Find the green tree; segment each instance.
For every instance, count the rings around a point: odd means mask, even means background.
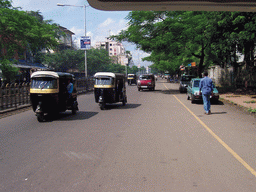
[[[19,69],[13,66],[10,61],[6,59],[2,59],[1,61],[0,59],[0,68],[2,71],[3,78],[8,82],[11,82],[12,79],[13,81],[18,73]]]
[[[126,70],[125,71],[125,66],[124,66],[120,64],[112,64],[108,66],[106,70],[107,72],[120,73],[125,74]]]
[[[82,71],[84,71],[84,60],[85,62],[84,55],[84,51],[80,50],[74,50],[66,49],[68,50],[63,50],[53,53],[49,53],[45,54],[43,63],[56,71],[63,72],[67,72],[68,69],[74,69]]]
[[[234,76],[235,80],[238,78],[244,78],[251,79],[255,76],[254,57],[255,48],[256,18],[256,14],[248,12],[221,12],[215,13],[216,23],[214,24],[215,32],[213,36],[212,41],[211,47],[213,51],[211,53],[211,58],[215,63],[220,65],[225,68],[228,64],[233,66],[234,70]],[[237,53],[244,55],[244,62],[246,66],[246,73],[242,74],[238,74],[238,69],[242,63],[238,63]],[[249,77],[244,77],[244,75],[247,76]]]
[[[12,6],[11,1],[5,0],[0,0],[0,8],[11,8]]]
[[[213,32],[212,29],[212,23],[214,19],[211,13],[205,12],[191,12],[173,11],[169,12],[149,11],[134,11],[129,13],[127,17],[129,26],[127,30],[122,31],[118,36],[114,36],[119,40],[126,40],[134,43],[143,51],[151,53],[151,56],[144,59],[154,63],[154,67],[162,71],[168,70],[169,71],[176,71],[181,64],[194,61],[199,62],[199,67],[200,75],[205,66],[205,60],[207,49],[209,48],[211,36]]]
[[[44,58],[44,62],[43,63],[56,71],[66,72],[67,70],[72,69],[78,70],[82,72],[84,72],[85,68],[85,59],[84,57],[85,55],[83,50],[63,50],[53,53],[47,53]],[[109,57],[108,52],[104,49],[97,49],[91,48],[93,49],[87,50],[87,70],[88,76],[92,76],[93,75],[97,72],[105,71],[110,72],[122,72],[122,74],[125,70],[124,66],[123,66],[116,64],[112,64],[111,58]]]
[[[138,71],[138,67],[136,66],[131,66],[133,67],[128,67],[128,74],[136,74]]]
[[[87,51],[87,65],[88,75],[93,75],[97,72],[106,71],[111,71],[112,65],[111,67],[112,61],[110,57],[109,58],[108,52],[104,49],[91,49]]]
[[[0,51],[0,60],[9,59],[7,60],[13,59],[15,54],[24,52],[25,50],[30,53],[34,56],[38,53],[43,49],[52,49],[58,45],[58,41],[57,40],[59,36],[58,27],[56,24],[50,24],[46,22],[39,21],[39,19],[30,13],[24,12],[12,7],[11,2],[12,1],[0,0]],[[1,68],[8,71],[8,73],[12,71],[15,73],[14,67],[5,62],[0,62],[5,64]],[[10,69],[7,69],[9,65]],[[9,77],[13,77],[12,75]]]
[[[9,59],[13,58],[15,51],[21,52],[25,50],[30,51],[33,55],[43,49],[51,49],[55,48],[58,44],[59,32],[57,24],[50,24],[46,22],[40,22],[37,17],[33,16],[26,12],[7,8],[0,8],[0,49],[6,49],[5,55],[1,52],[0,58],[5,58]]]

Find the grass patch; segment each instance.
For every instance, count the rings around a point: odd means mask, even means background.
[[[249,103],[247,104],[252,103],[256,103],[256,101],[254,100],[250,100],[252,101],[244,101],[244,103]]]
[[[252,109],[251,107],[247,110],[251,113],[256,113],[256,108]]]

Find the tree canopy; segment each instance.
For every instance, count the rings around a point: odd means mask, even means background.
[[[1,54],[1,58],[5,57],[9,59],[13,57],[16,50],[20,51],[20,52],[25,50],[29,51],[34,54],[43,49],[49,49],[53,48],[59,44],[57,40],[59,36],[58,26],[55,24],[50,24],[46,22],[41,22],[34,16],[26,12],[7,8],[0,8],[0,32],[1,30],[0,37],[0,49],[6,49],[6,55]]]
[[[156,11],[131,11],[126,18],[128,21],[128,28],[113,38],[120,40],[126,40],[135,43],[138,48],[152,55],[143,59],[154,62],[153,67],[163,71],[168,71],[172,73],[178,70],[180,65],[186,65],[192,62],[196,62],[198,69],[199,77],[203,70],[209,66],[215,64],[224,66],[228,63],[236,67],[237,53],[245,54],[244,60],[247,65],[252,67],[254,62],[254,50],[256,26],[256,13],[228,12],[210,12],[176,11],[166,11],[162,12]]]
[[[14,59],[15,55],[20,55],[25,51],[30,54],[34,58],[44,49],[51,49],[55,48],[58,44],[58,39],[60,35],[60,31],[57,24],[53,24],[49,21],[44,21],[42,15],[38,11],[36,12],[31,11],[31,12],[20,11],[19,8],[15,8],[11,6],[11,1],[5,0],[0,0],[0,61],[1,65],[0,66],[3,72],[4,77],[7,78],[4,74],[6,74],[3,70],[7,70],[8,66],[10,67],[10,71],[14,72],[18,70],[12,70],[13,68],[10,63],[4,61],[5,59],[9,60]]]
[[[82,72],[85,70],[85,54],[83,50],[63,50],[53,53],[47,53],[44,58],[44,64],[53,69],[56,71],[66,72],[69,69],[78,70]],[[108,54],[108,52],[104,49],[96,49],[92,48],[92,49],[86,51],[87,59],[87,70],[88,76],[92,76],[93,75],[97,72],[102,72],[100,71],[119,73],[125,73],[125,66],[123,66],[119,64],[113,64],[111,59]]]

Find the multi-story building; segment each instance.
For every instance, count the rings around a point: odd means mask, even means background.
[[[99,49],[102,48],[102,49],[106,49],[109,55],[113,60],[114,63],[123,65],[127,65],[128,63],[127,54],[126,56],[125,49],[122,43],[111,40],[108,36],[105,40],[105,42],[96,42],[95,47],[95,48]]]
[[[60,50],[67,49],[71,49],[73,48],[72,35],[74,35],[74,33],[66,28],[60,26],[60,30],[64,32],[65,34],[65,35],[60,37],[59,42],[59,48]]]
[[[58,39],[59,44],[57,50],[49,50],[49,52],[54,53],[56,51],[58,51],[68,49],[75,49],[75,47],[73,47],[72,36],[73,34],[74,36],[74,33],[66,28],[61,26],[59,27],[62,32],[64,32],[64,35],[60,36],[59,41]],[[42,50],[42,52],[46,53],[46,50]]]
[[[106,42],[96,42],[95,44],[95,48],[98,49],[106,49]]]

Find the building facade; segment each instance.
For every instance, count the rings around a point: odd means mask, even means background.
[[[95,44],[95,48],[98,49],[103,49],[107,50],[107,51],[109,55],[112,59],[114,63],[123,65],[127,65],[128,63],[128,61],[125,49],[122,43],[112,40],[108,37],[106,37],[104,42],[96,42]]]

